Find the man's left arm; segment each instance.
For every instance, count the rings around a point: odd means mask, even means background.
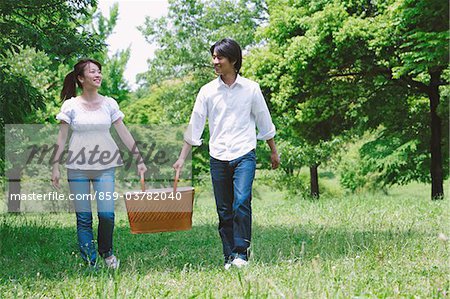
[[[266,141],[269,146],[271,150],[271,161],[272,169],[275,169],[279,167],[280,163],[280,157],[277,151],[275,143],[274,138],[272,138]]]
[[[273,123],[266,103],[260,88],[259,85],[255,88],[253,101],[252,106],[252,112],[255,118],[255,122],[258,129],[257,139],[261,140],[265,140],[269,146],[271,150],[271,159],[272,169],[277,169],[280,163],[280,158],[275,145],[274,137],[276,132],[275,127]]]

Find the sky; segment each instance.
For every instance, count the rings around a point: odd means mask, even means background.
[[[157,18],[166,15],[168,11],[168,0],[143,0],[139,1],[133,0],[118,0],[114,1],[106,0],[98,0],[98,7],[105,17],[109,17],[109,8],[115,3],[119,3],[119,15],[117,23],[113,33],[106,41],[109,45],[109,55],[113,54],[118,50],[123,50],[130,46],[131,53],[124,75],[132,90],[136,90],[135,76],[147,70],[147,59],[153,57],[156,47],[146,42],[143,36],[137,27],[144,24],[145,17]]]

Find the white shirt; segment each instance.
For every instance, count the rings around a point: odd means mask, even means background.
[[[274,137],[276,132],[267,106],[258,83],[238,75],[235,81],[230,87],[221,80],[220,76],[202,87],[199,92],[195,103],[188,128],[184,136],[184,140],[191,145],[198,146],[202,144],[201,136],[203,132],[205,123],[207,117],[209,120],[210,138],[209,147],[210,155],[214,158],[224,161],[229,161],[237,158],[256,148],[257,139],[262,140],[268,140]],[[258,129],[258,134],[256,134],[255,124]]]
[[[65,154],[66,167],[71,169],[94,170],[99,170],[119,166],[123,164],[118,148],[110,133],[111,124],[124,116],[115,100],[109,97],[105,97],[99,108],[91,111],[84,108],[80,100],[76,98],[71,98],[63,102],[60,113],[57,114],[56,119],[63,121],[69,124],[73,132],[69,144],[69,154]]]

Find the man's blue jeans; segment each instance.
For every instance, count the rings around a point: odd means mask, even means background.
[[[250,245],[251,239],[252,211],[251,209],[252,185],[255,175],[256,161],[255,149],[242,156],[230,161],[223,161],[210,157],[210,166],[212,181],[216,203],[217,212],[219,217],[219,233],[221,237],[223,246],[223,253],[226,259],[233,254],[243,254],[247,258],[247,250]]]
[[[97,243],[98,241],[98,253],[104,258],[111,256],[113,253],[113,247],[114,213],[114,196],[113,198],[115,175],[115,167],[103,170],[78,170],[68,169],[68,178],[70,190],[73,197],[75,206],[77,223],[77,233],[79,246],[82,258],[93,266],[96,263],[97,255],[93,239],[92,218],[90,191],[90,183],[92,182],[96,197],[97,209],[99,221]]]

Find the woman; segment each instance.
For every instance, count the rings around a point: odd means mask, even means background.
[[[60,100],[64,101],[59,114],[55,117],[61,122],[57,142],[58,148],[52,170],[52,185],[56,188],[60,187],[59,181],[60,177],[59,164],[67,138],[70,125],[73,132],[70,141],[66,160],[66,165],[71,196],[70,200],[74,201],[76,213],[78,242],[82,258],[92,266],[96,266],[97,254],[93,239],[90,183],[92,182],[96,198],[99,222],[98,229],[98,252],[104,259],[108,268],[116,269],[119,265],[119,261],[113,253],[114,205],[114,189],[115,167],[123,165],[118,148],[111,136],[109,130],[112,123],[120,138],[127,147],[136,157],[138,174],[143,175],[147,170],[136,146],[136,142],[122,121],[124,115],[119,109],[117,102],[112,98],[100,95],[98,91],[102,81],[101,64],[93,59],[84,59],[79,61],[65,78]],[[82,89],[81,95],[76,97],[76,84]]]

